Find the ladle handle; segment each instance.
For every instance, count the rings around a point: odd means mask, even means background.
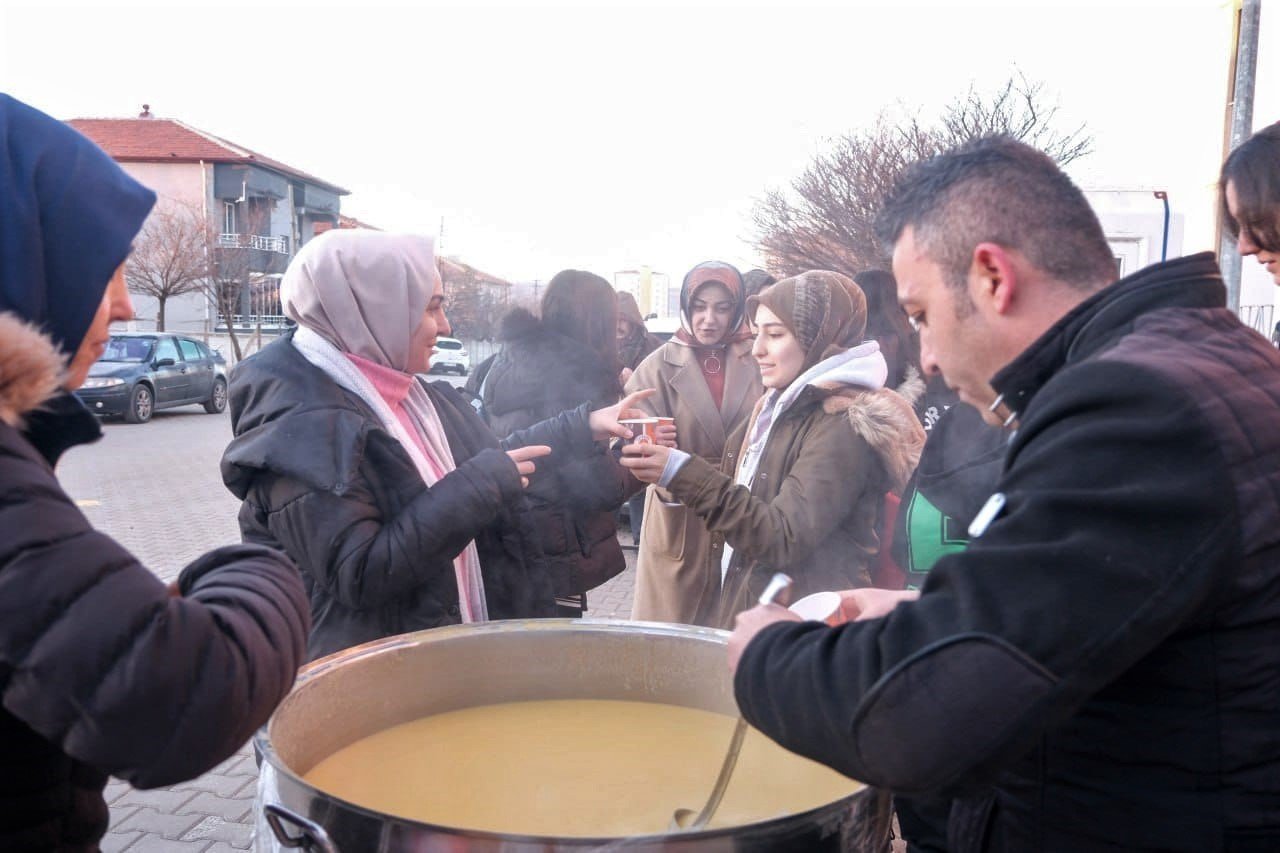
[[[778,572],[773,575],[758,600],[759,604],[764,605],[771,604],[780,599],[778,603],[786,605],[788,602],[793,581],[791,577],[784,573]]]

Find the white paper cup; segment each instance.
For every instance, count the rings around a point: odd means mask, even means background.
[[[807,621],[816,621],[834,624],[839,620],[841,600],[840,594],[834,592],[817,592],[806,596],[790,605],[789,610]]]

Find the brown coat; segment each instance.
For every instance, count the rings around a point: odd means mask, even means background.
[[[758,368],[750,352],[750,340],[730,345],[726,359],[723,406],[717,411],[692,349],[677,342],[668,342],[644,360],[627,382],[627,392],[653,387],[658,393],[638,404],[653,414],[675,418],[679,448],[719,465],[730,447],[729,464],[736,458],[737,444],[729,442],[729,436],[741,430],[762,390]],[[687,508],[675,503],[667,491],[651,486],[647,492],[637,568],[637,583],[632,615],[634,619],[710,625],[714,619],[720,572],[708,562],[712,541],[705,524]]]
[[[725,540],[735,548],[717,609],[717,623],[728,628],[735,614],[753,603],[774,571],[785,571],[794,578],[793,598],[824,590],[837,590],[869,585],[868,567],[880,548],[878,532],[886,492],[900,492],[915,468],[925,436],[909,401],[888,388],[874,391],[849,386],[809,387],[778,417],[750,487],[735,484],[729,465],[715,466],[695,457],[683,466],[671,482],[671,493],[705,521],[712,534],[708,556],[709,571],[718,574]],[[746,425],[733,438],[741,443]]]

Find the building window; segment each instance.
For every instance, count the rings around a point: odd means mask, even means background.
[[[236,222],[236,205],[232,202],[224,202],[224,209],[223,214],[224,218],[223,225],[223,234],[233,234],[237,233]]]

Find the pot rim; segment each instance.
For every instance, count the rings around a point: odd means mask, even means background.
[[[275,713],[254,735],[252,740],[256,753],[278,773],[311,796],[331,801],[370,820],[401,824],[420,831],[435,832],[499,842],[554,846],[570,843],[576,846],[624,849],[633,841],[639,844],[674,836],[698,840],[735,837],[745,828],[766,832],[774,825],[780,830],[800,821],[826,814],[837,815],[853,800],[872,789],[867,785],[846,796],[809,810],[731,826],[693,831],[669,831],[626,836],[532,835],[498,832],[420,821],[358,805],[312,785],[286,765],[276,752],[270,738],[270,728],[276,718]],[[727,646],[729,631],[698,626],[604,618],[502,620],[445,626],[383,638],[336,652],[301,667],[291,694],[335,668],[425,642],[445,642],[452,637],[554,630],[587,633],[625,633],[692,638]],[[260,810],[266,803],[256,801],[255,809]]]

